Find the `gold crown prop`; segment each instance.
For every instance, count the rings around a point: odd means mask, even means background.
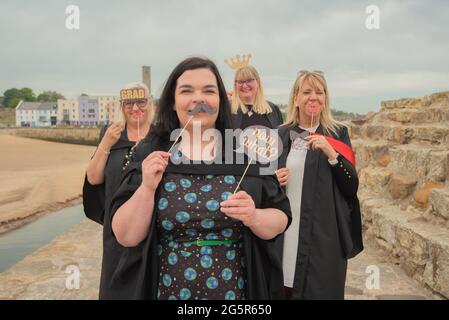
[[[232,58],[230,58],[230,63],[227,58],[223,61],[232,69],[235,70],[248,66],[250,60],[252,56],[250,55],[252,54],[243,55],[242,59],[241,60],[240,55],[237,54],[236,56],[236,60],[235,60]]]

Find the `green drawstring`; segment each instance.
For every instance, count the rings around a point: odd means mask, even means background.
[[[242,239],[230,239],[228,240],[197,240],[189,242],[184,243],[184,245],[188,246],[192,245],[203,246],[210,246],[223,245],[235,243],[241,240]]]

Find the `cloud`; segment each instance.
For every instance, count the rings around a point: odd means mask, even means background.
[[[298,69],[321,70],[325,72],[332,95],[344,110],[360,109],[360,101],[374,109],[383,98],[401,98],[403,94],[415,94],[430,93],[437,90],[447,90],[449,69],[449,41],[446,29],[449,6],[446,1],[375,1],[380,9],[381,29],[369,31],[365,27],[365,7],[373,3],[362,1],[276,1],[238,0],[216,1],[195,0],[177,1],[95,1],[77,0],[32,2],[20,0],[0,2],[0,38],[3,44],[0,54],[0,92],[12,87],[30,86],[37,92],[50,89],[59,91],[68,96],[86,92],[92,94],[116,94],[123,84],[140,80],[141,65],[152,65],[152,90],[157,93],[174,66],[185,57],[197,54],[206,55],[216,62],[229,88],[232,84],[233,72],[222,61],[238,53],[253,53],[253,63],[261,74],[268,99],[285,104]],[[81,30],[71,32],[65,28],[65,7],[77,3],[81,12]]]

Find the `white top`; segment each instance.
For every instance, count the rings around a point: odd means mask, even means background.
[[[296,138],[292,143],[290,151],[288,156],[286,165],[289,170],[289,177],[286,189],[286,193],[290,201],[292,216],[292,221],[290,226],[284,234],[283,259],[284,286],[293,288],[294,278],[296,265],[298,245],[299,235],[300,217],[301,201],[305,162],[308,149],[307,141],[301,138]],[[309,129],[300,127],[300,128],[308,131],[315,132],[318,127],[318,125]]]

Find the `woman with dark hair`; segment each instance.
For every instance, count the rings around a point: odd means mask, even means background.
[[[251,172],[242,180],[239,191],[235,193],[237,182],[245,169],[245,165],[221,164],[224,144],[214,139],[211,143],[202,139],[210,129],[213,137],[224,137],[226,129],[232,128],[230,107],[221,77],[214,63],[206,58],[193,57],[182,61],[172,72],[167,81],[160,98],[155,124],[148,138],[138,148],[135,161],[112,202],[112,227],[117,241],[134,252],[139,247],[142,255],[132,254],[120,262],[121,268],[117,286],[123,288],[123,297],[133,299],[263,299],[280,298],[283,290],[281,261],[273,260],[266,248],[266,242],[284,232],[290,222],[290,206],[287,198],[281,189],[274,176],[258,176],[256,166],[252,166]],[[173,131],[184,127],[181,139],[171,156],[167,151],[177,136],[169,138]],[[200,137],[195,136],[195,130],[201,133]],[[183,163],[175,164],[180,158]]]

